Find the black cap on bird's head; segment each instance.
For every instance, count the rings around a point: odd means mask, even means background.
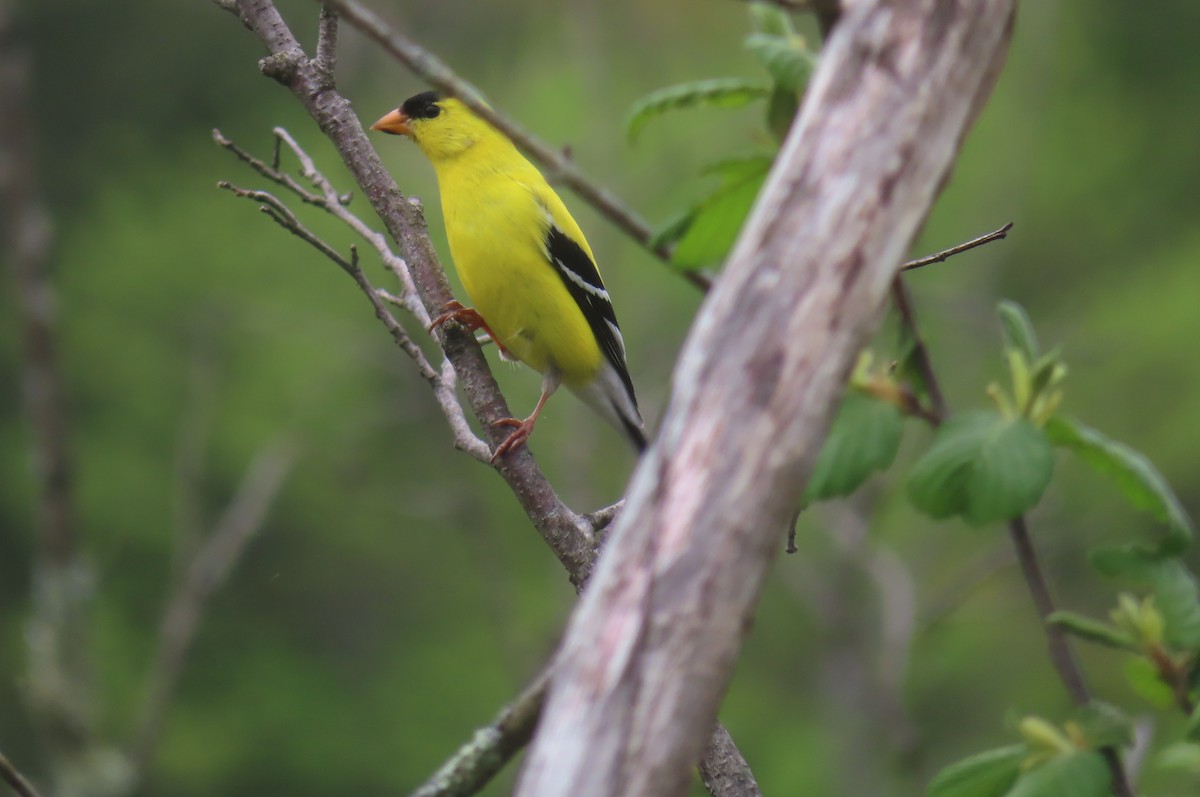
[[[390,112],[370,126],[372,130],[398,135],[403,135],[411,137],[412,133],[409,122],[413,120],[430,119],[437,117],[443,111],[439,103],[442,97],[437,91],[426,91],[413,96],[404,101],[400,107]]]

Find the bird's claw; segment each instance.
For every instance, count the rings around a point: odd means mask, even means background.
[[[499,341],[479,312],[473,308],[466,307],[456,300],[451,300],[441,307],[441,313],[432,320],[428,328],[430,333],[451,320],[464,326],[468,331],[483,330],[495,345],[503,358],[508,361],[518,361],[516,357]]]
[[[505,418],[493,422],[492,427],[510,426],[516,428],[498,445],[493,454],[490,461],[493,466],[501,457],[525,444],[533,429],[534,424],[532,419],[521,420],[516,418]]]

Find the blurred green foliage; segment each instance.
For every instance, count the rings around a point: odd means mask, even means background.
[[[63,359],[69,394],[80,531],[99,576],[94,639],[103,729],[120,742],[131,733],[176,557],[215,523],[257,451],[286,435],[303,451],[259,536],[207,614],[169,714],[149,791],[174,795],[401,793],[417,784],[523,685],[550,653],[574,598],[565,577],[498,478],[454,450],[431,396],[350,283],[332,264],[214,185],[219,178],[257,186],[255,178],[210,142],[213,126],[265,157],[273,125],[287,126],[342,188],[350,185],[335,156],[289,94],[257,73],[258,42],[212,3],[58,1],[22,5],[35,61],[41,175],[54,213]],[[1015,220],[1010,238],[909,276],[933,359],[955,408],[987,406],[984,386],[1005,372],[993,306],[1002,295],[1022,302],[1044,340],[1061,343],[1072,368],[1062,408],[1140,450],[1159,467],[1193,517],[1200,508],[1200,365],[1186,342],[1198,339],[1200,130],[1199,5],[1175,0],[1147,7],[1110,0],[1023,3],[1008,66],[914,252],[922,255]],[[814,508],[801,523],[798,554],[777,563],[722,714],[767,793],[916,794],[945,763],[1013,741],[1004,711],[1064,716],[1069,708],[1003,536],[919,517],[888,475],[848,502]],[[635,100],[665,85],[729,75],[761,80],[761,66],[742,46],[747,9],[729,0],[440,1],[374,4],[545,139],[569,145],[576,160],[657,223],[701,195],[700,167],[762,144],[762,109],[692,111],[656,119],[629,148],[621,123]],[[22,359],[12,290],[0,298],[0,511],[0,748],[36,776],[44,765],[22,703],[35,493],[18,387]],[[644,412],[654,428],[669,389],[672,361],[701,297],[572,197],[566,197],[596,251],[618,307]],[[1087,468],[1062,457],[1054,484],[1030,520],[1065,608],[1105,617],[1113,592],[1085,563],[1085,549],[1153,531],[1154,523]],[[565,395],[551,403],[531,446],[570,505],[588,511],[619,496],[633,462],[620,438]],[[342,33],[339,85],[369,120],[425,86],[350,31]],[[425,199],[431,230],[445,253],[433,174],[414,147],[390,138],[378,143],[401,188]],[[1118,655],[1081,647],[1092,685],[1114,704],[1138,706]],[[527,371],[496,368],[514,408],[533,406],[539,380]],[[279,7],[310,42],[317,14],[312,2],[289,0]],[[1168,793],[1192,775],[1146,765],[1146,792]],[[350,237],[311,213],[305,219],[342,246]],[[928,444],[919,433],[900,446],[902,463]],[[807,18],[797,24],[809,43],[819,40]],[[486,793],[507,794],[511,772]]]

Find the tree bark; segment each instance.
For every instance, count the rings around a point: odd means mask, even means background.
[[[958,146],[1001,70],[1011,32],[1016,0],[860,0],[845,5],[797,121],[721,279],[701,310],[676,369],[673,394],[659,439],[639,464],[621,517],[568,629],[543,718],[518,787],[518,797],[667,797],[686,793],[692,768],[701,756],[767,570],[819,449],[852,362],[881,319],[889,287],[904,254],[949,173]]]

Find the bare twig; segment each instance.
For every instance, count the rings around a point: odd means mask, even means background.
[[[266,516],[295,459],[295,448],[288,442],[278,442],[264,448],[247,471],[237,491],[216,526],[196,552],[167,605],[160,628],[158,643],[132,751],[134,772],[144,775],[156,752],[162,729],[175,687],[208,601],[225,581],[247,545],[261,529]]]
[[[893,280],[891,291],[893,303],[899,315],[901,327],[905,330],[910,338],[913,350],[911,356],[920,375],[933,406],[930,412],[921,411],[916,413],[936,427],[947,415],[947,405],[937,377],[933,369],[929,354],[917,322],[910,292],[901,275],[897,274]],[[915,407],[920,407],[919,401],[914,397]]]
[[[1012,221],[998,229],[944,250],[907,262],[902,266],[900,270],[912,270],[936,263],[944,262],[950,257],[991,242],[1005,238],[1014,225]]]
[[[1090,702],[1091,696],[1069,641],[1061,627],[1045,621],[1056,608],[1027,529],[1025,516],[1019,516],[1009,521],[1008,528],[1018,562],[1038,613],[1042,620],[1052,664],[1073,701],[1080,705]],[[914,360],[934,404],[934,413],[926,419],[934,426],[948,418],[948,408],[941,392],[938,378],[923,343],[907,289],[901,276],[897,275],[893,283],[892,294],[900,314],[901,322],[913,339],[915,348]],[[1120,797],[1132,797],[1133,791],[1117,750],[1106,746],[1101,751],[1109,767],[1115,793]],[[929,262],[937,262],[957,253],[1005,236],[1012,225],[1008,224],[998,230],[933,256]]]
[[[0,753],[0,777],[9,784],[18,797],[40,797],[37,791],[34,787],[9,760],[6,756]]]
[[[335,263],[352,278],[371,303],[377,318],[385,325],[397,346],[415,362],[422,377],[430,384],[453,433],[456,447],[481,461],[490,461],[491,453],[487,445],[473,433],[455,391],[456,377],[449,361],[444,360],[440,372],[435,370],[423,353],[384,304],[388,296],[374,288],[359,265],[357,249],[352,246],[349,260],[309,230],[282,201],[268,192],[240,188],[222,180],[217,186],[259,203],[262,211],[287,230],[311,245]],[[375,246],[392,272],[405,288],[404,295],[391,299],[414,314],[420,323],[428,326],[428,314],[416,295],[411,276],[404,261],[393,253],[383,237],[371,229],[344,206],[331,184],[315,167],[311,159],[286,131],[276,128],[277,140],[287,143],[301,161],[305,174],[323,193],[319,196],[309,193],[288,176],[254,158],[214,130],[214,138],[221,146],[232,152],[261,174],[286,187],[306,202],[323,208],[344,222]]]
[[[500,711],[490,725],[481,729],[422,786],[412,793],[411,797],[467,797],[478,792],[522,749],[527,745],[535,729],[543,705],[551,670],[545,670],[519,696]]]
[[[494,109],[476,87],[458,75],[433,53],[389,26],[372,11],[355,0],[328,0],[327,5],[336,9],[343,18],[377,43],[412,71],[438,89],[459,98],[476,113],[502,131],[530,156],[553,174],[557,181],[567,186],[624,232],[661,260],[670,262],[670,252],[666,247],[653,247],[654,231],[651,226],[610,191],[588,177],[562,149],[545,143],[505,114]],[[712,281],[700,272],[676,268],[675,271],[701,290],[708,290]]]

